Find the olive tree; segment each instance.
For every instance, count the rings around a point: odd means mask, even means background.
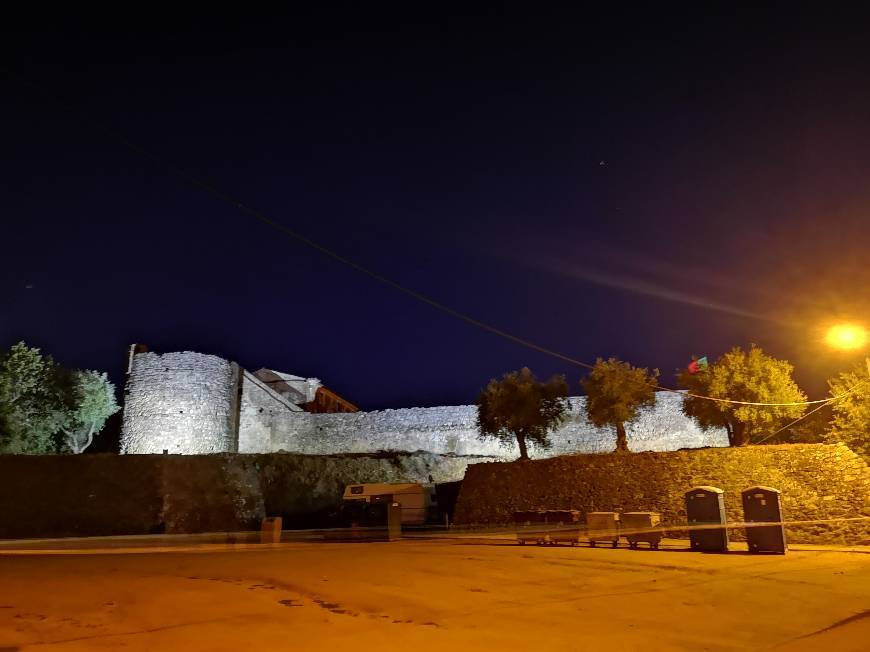
[[[57,381],[58,368],[50,356],[43,356],[39,349],[29,347],[23,342],[19,342],[0,355],[0,452],[13,454],[32,453],[36,454],[54,452],[58,446],[56,436],[65,418],[66,413],[62,396]]]
[[[731,446],[743,446],[770,434],[788,422],[801,416],[805,410],[805,405],[788,405],[806,401],[806,397],[792,378],[793,366],[788,362],[768,355],[753,344],[748,352],[737,346],[724,354],[706,369],[695,373],[684,370],[678,376],[681,385],[689,391],[682,403],[683,412],[697,421],[703,430],[720,426],[726,429]],[[781,405],[752,405],[747,403],[764,403]]]
[[[616,444],[616,451],[628,451],[626,427],[638,417],[641,408],[654,405],[656,400],[655,391],[659,370],[649,371],[645,368],[639,368],[615,358],[604,360],[599,358],[588,376],[581,383],[587,395],[586,410],[589,421],[598,427],[613,426],[617,435]]]
[[[91,444],[96,433],[100,432],[108,418],[120,409],[115,398],[114,386],[108,379],[107,374],[89,370],[77,371],[72,373],[72,381],[69,393],[69,406],[62,428],[63,442],[70,452],[77,454],[82,452]]]
[[[94,371],[67,370],[58,366],[50,356],[45,356],[37,349],[20,342],[0,355],[0,453],[23,454],[42,454],[60,452],[80,453],[88,447],[104,425],[107,418],[120,409],[116,403],[113,386],[105,374]]]
[[[564,376],[556,375],[546,382],[540,382],[528,368],[505,374],[499,380],[492,379],[477,398],[477,425],[482,437],[494,437],[504,443],[518,442],[521,460],[528,460],[528,444],[532,443],[543,448],[549,448],[548,433],[562,422],[568,409],[568,386]]]
[[[837,442],[846,444],[852,450],[870,460],[870,377],[868,377],[868,369],[864,364],[860,364],[828,381],[832,397],[841,397],[831,402],[832,416],[825,439],[833,443]]]

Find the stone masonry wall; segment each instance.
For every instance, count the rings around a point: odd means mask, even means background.
[[[282,451],[308,454],[367,453],[382,451],[426,451],[436,454],[488,456],[514,460],[518,455],[517,444],[503,445],[494,439],[480,439],[476,425],[476,409],[474,405],[395,409],[371,412],[316,414],[305,412],[265,387],[247,372],[243,372],[237,438],[235,434],[233,364],[214,356],[188,352],[163,354],[143,353],[134,355],[127,385],[121,451],[125,453],[168,453],[191,454],[230,452],[263,453]],[[639,419],[627,427],[628,444],[631,451],[661,451],[727,445],[727,435],[721,428],[704,432],[680,411],[681,395],[669,392],[658,392],[656,405],[643,411]],[[573,397],[568,418],[551,436],[552,448],[544,450],[531,446],[530,455],[538,458],[569,453],[605,453],[615,449],[615,434],[611,428],[596,428],[585,419],[584,397]]]
[[[870,543],[870,519],[850,521],[833,519],[870,517],[870,471],[863,459],[843,445],[807,444],[679,451],[675,452],[566,456],[537,461],[480,464],[469,467],[457,504],[456,519],[457,524],[502,524],[510,522],[514,511],[534,509],[577,509],[584,513],[591,511],[657,511],[662,513],[664,524],[685,524],[684,492],[695,486],[710,485],[724,489],[728,522],[743,521],[740,491],[751,486],[764,485],[782,490],[784,521],[808,521],[787,527],[788,539],[795,542],[848,543]]]
[[[0,496],[0,539],[72,536],[99,536],[129,534],[149,534],[161,532],[163,505],[159,462],[171,456],[122,456],[111,454],[80,455],[0,455],[0,476],[3,486]]]
[[[475,406],[445,406],[429,408],[409,408],[371,412],[328,414],[293,414],[271,422],[271,450],[317,454],[356,452],[371,452],[382,450],[426,451],[438,454],[478,455],[515,459],[519,453],[516,444],[505,446],[492,439],[481,439],[478,435]],[[658,392],[656,406],[643,411],[637,421],[627,427],[628,444],[631,451],[662,451],[713,446],[728,446],[727,435],[721,428],[703,432],[692,419],[685,417],[680,408],[682,397],[676,393]],[[585,417],[585,397],[572,397],[569,418],[550,437],[553,446],[547,450],[531,447],[530,456],[540,458],[569,453],[601,453],[614,451],[616,437],[612,428],[595,428]]]
[[[308,413],[276,393],[246,370],[243,374],[239,432],[238,453],[264,453],[276,450],[272,443],[273,433],[294,431],[308,423]]]
[[[235,452],[236,442],[233,432],[233,372],[231,363],[218,357],[192,352],[159,354],[143,353],[134,355],[126,388],[121,443],[121,453],[181,453],[185,454]]]
[[[286,528],[329,526],[330,516],[339,510],[345,485],[366,482],[453,482],[462,479],[468,465],[492,459],[398,453],[373,455],[317,456],[282,454],[260,455],[115,455],[111,454],[38,456],[10,455],[0,456],[0,476],[5,484],[0,496],[0,539],[15,538],[214,532],[230,532],[257,529],[263,515],[282,516]]]
[[[424,453],[395,453],[388,454],[330,455],[326,456],[282,454],[236,456],[235,464],[256,466],[266,514],[282,516],[286,528],[334,526],[329,517],[339,510],[345,485],[366,482],[397,482],[442,483],[462,480],[468,467],[478,463],[492,461],[492,458],[441,456]]]

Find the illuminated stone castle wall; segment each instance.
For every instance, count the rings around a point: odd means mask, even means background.
[[[132,359],[128,381],[122,438],[122,453],[175,453],[188,454],[224,452],[263,453],[282,451],[311,454],[366,453],[382,450],[423,451],[439,454],[474,455],[513,459],[519,455],[516,445],[505,447],[492,439],[480,440],[475,423],[475,406],[448,406],[347,413],[317,414],[305,412],[249,373],[215,356],[187,352],[166,354],[138,353]],[[637,421],[627,428],[628,444],[632,451],[667,451],[688,448],[728,446],[725,430],[701,431],[695,422],[681,414],[679,394],[660,392],[655,407],[645,410]],[[568,420],[550,436],[553,446],[547,450],[531,448],[531,457],[547,457],[561,454],[610,452],[616,447],[613,430],[593,427],[585,418],[584,397],[573,397]]]
[[[303,414],[271,424],[271,450],[308,453],[367,452],[378,450],[423,450],[437,454],[482,455],[515,459],[519,454],[517,446],[504,447],[492,439],[480,440],[475,422],[476,406],[443,406],[428,408],[412,408],[344,414]],[[685,417],[680,410],[681,396],[670,393],[659,393],[656,408],[645,410],[637,421],[627,428],[629,448],[633,451],[656,451],[727,445],[727,435],[722,431],[702,432],[693,421]],[[609,452],[615,449],[615,434],[611,429],[594,427],[585,418],[585,397],[572,397],[570,415],[564,424],[550,436],[552,447],[546,451],[532,447],[529,454],[533,457],[543,457],[580,452],[588,453]],[[246,450],[240,444],[239,452],[256,452]]]
[[[160,354],[139,353],[131,357],[125,394],[121,447],[121,453],[158,453],[183,454],[235,452],[237,447],[234,434],[234,378],[238,373],[238,366],[215,356],[189,352]]]

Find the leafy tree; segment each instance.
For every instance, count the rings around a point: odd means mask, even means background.
[[[44,453],[55,452],[57,445],[56,436],[65,417],[64,405],[56,383],[57,367],[50,356],[43,356],[39,349],[29,347],[21,341],[0,357],[0,453]]]
[[[723,355],[706,369],[692,375],[685,369],[678,376],[681,385],[691,394],[735,401],[766,403],[797,403],[806,401],[806,397],[792,378],[793,366],[788,362],[765,354],[760,347],[752,345],[748,352],[737,346]],[[743,446],[761,438],[803,414],[806,408],[802,405],[756,406],[714,401],[685,395],[682,407],[684,414],[697,420],[702,429],[722,427],[727,430],[730,446]]]
[[[20,342],[0,356],[0,453],[25,454],[43,454],[67,450],[74,453],[82,452],[102,428],[107,418],[119,409],[114,396],[114,388],[105,375],[92,371],[73,371],[61,369],[49,356],[43,356],[39,350]]]
[[[504,374],[500,380],[492,379],[476,400],[477,410],[477,425],[482,436],[494,437],[508,444],[515,439],[519,446],[521,460],[529,459],[527,445],[531,442],[544,448],[549,447],[548,433],[562,422],[568,409],[568,386],[564,376],[554,376],[546,383],[538,381],[528,368]]]
[[[635,420],[638,416],[640,408],[655,405],[655,389],[659,374],[658,370],[649,371],[645,368],[637,368],[628,363],[612,358],[605,360],[599,358],[589,375],[581,383],[587,395],[586,410],[589,421],[598,427],[613,426],[617,433],[616,451],[628,451],[625,426]]]
[[[870,460],[870,378],[868,378],[868,369],[861,365],[856,365],[852,370],[840,373],[838,377],[828,380],[831,396],[845,395],[830,404],[833,413],[829,429],[825,436],[826,441],[844,443],[852,450]]]
[[[826,434],[830,427],[832,418],[832,411],[829,404],[814,410],[795,424],[790,426],[774,437],[764,439],[764,443],[774,444],[779,443],[796,443],[800,444],[821,443],[826,442]]]
[[[113,384],[108,379],[107,374],[89,370],[73,372],[71,385],[68,395],[69,405],[62,428],[64,445],[73,453],[81,453],[92,443],[94,435],[100,431],[109,417],[120,409],[116,402]]]

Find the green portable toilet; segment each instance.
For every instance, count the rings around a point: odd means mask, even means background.
[[[785,554],[787,546],[781,507],[781,492],[774,488],[762,486],[754,486],[746,489],[742,492],[742,497],[744,520],[747,525],[746,530],[749,551],[753,553],[772,553]],[[770,523],[770,525],[755,525],[759,523]]]
[[[709,486],[697,486],[685,493],[686,514],[689,526],[690,541],[692,550],[711,552],[728,552],[728,536],[726,526],[726,517],[724,501],[724,490]]]

